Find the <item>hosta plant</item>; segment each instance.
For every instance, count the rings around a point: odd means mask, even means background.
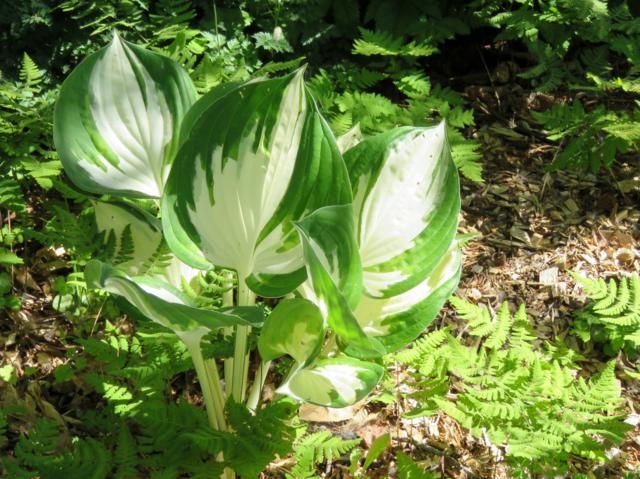
[[[382,377],[381,357],[413,341],[433,319],[458,282],[461,260],[454,238],[460,205],[458,176],[450,157],[444,124],[429,128],[402,127],[362,140],[355,131],[337,141],[304,83],[304,69],[279,78],[262,78],[219,86],[199,98],[186,72],[174,61],[113,36],[111,43],[82,62],[64,82],[55,111],[55,142],[68,177],[80,187],[96,195],[96,223],[113,258],[110,264],[93,259],[84,270],[88,284],[124,297],[144,315],[175,332],[191,352],[212,428],[226,430],[224,404],[230,398],[255,410],[271,361],[285,355],[293,358],[293,365],[277,392],[317,405],[342,407],[363,399]],[[200,271],[229,270],[223,308],[199,308],[192,298]],[[234,341],[234,353],[219,371],[216,361],[202,357],[201,339],[212,330],[220,330]],[[249,335],[257,332],[260,365],[250,383]],[[255,298],[283,298],[265,320]]]

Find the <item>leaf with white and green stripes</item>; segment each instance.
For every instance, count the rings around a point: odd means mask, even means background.
[[[95,219],[98,232],[103,235],[105,243],[113,253],[110,261],[123,271],[134,276],[145,273],[145,266],[163,245],[163,239],[160,221],[145,211],[131,204],[119,201],[106,202],[100,200],[94,204]]]
[[[305,402],[322,406],[339,408],[351,405],[362,399],[371,392],[380,380],[384,371],[383,367],[378,364],[344,356],[318,360],[309,366],[294,369],[283,385],[278,388],[277,392]]]
[[[318,306],[327,324],[337,334],[341,348],[348,354],[362,358],[378,357],[384,353],[384,348],[374,339],[368,338],[351,310],[359,303],[362,284],[361,267],[354,234],[353,209],[351,205],[322,207],[295,224],[303,243],[308,275],[312,293],[308,295]]]
[[[110,44],[87,58],[75,69],[64,82],[56,105],[54,119],[54,141],[67,175],[82,189],[99,194],[106,193],[123,196],[159,198],[179,143],[179,131],[182,118],[197,98],[196,90],[186,71],[175,61],[125,41],[115,34]]]
[[[355,311],[355,315],[366,334],[371,337],[375,337],[385,348],[387,353],[394,352],[416,339],[435,318],[448,298],[453,294],[459,282],[461,267],[461,255],[458,246],[454,244],[450,251],[444,256],[436,268],[423,282],[403,293],[387,298],[373,298],[363,294]]]
[[[281,296],[294,290],[305,278],[302,250],[293,222],[324,205],[351,203],[351,190],[346,169],[333,135],[304,86],[302,70],[281,78],[253,81],[212,91],[197,102],[188,117],[189,131],[182,144],[171,171],[163,199],[163,217],[169,245],[182,260],[193,265],[193,250],[184,248],[180,243],[180,237],[188,237],[202,251],[208,263],[236,270],[240,281],[247,281],[251,289],[262,296]]]
[[[325,332],[322,316],[317,306],[310,301],[302,298],[296,298],[281,301],[264,322],[258,342],[258,348],[263,361],[273,360],[286,354],[295,359],[297,363],[305,365],[320,352]]]
[[[181,262],[168,248],[163,239],[161,225],[159,220],[135,205],[122,201],[98,201],[93,205],[98,232],[102,233],[106,248],[111,254],[109,262],[125,273],[132,276],[147,275],[166,282],[177,288],[181,288],[184,280],[193,288],[195,282],[192,280],[201,272]]]
[[[460,198],[458,174],[450,155],[444,123],[431,128],[402,127],[365,139],[344,154],[353,189],[359,248],[362,263],[365,294],[377,298],[387,298],[406,292],[422,283],[436,269],[451,246],[455,236],[460,208]]]
[[[166,283],[158,280],[144,277],[129,278],[125,273],[97,260],[91,260],[86,264],[85,275],[87,285],[92,288],[99,288],[123,297],[141,312],[146,317],[172,330],[178,334],[201,330],[209,330],[238,325],[259,325],[263,319],[262,309],[254,307],[239,307],[216,311],[200,309],[190,305],[190,300],[177,289]]]

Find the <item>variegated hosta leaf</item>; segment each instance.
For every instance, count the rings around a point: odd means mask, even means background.
[[[85,276],[88,287],[99,288],[123,297],[136,308],[146,317],[180,334],[195,331],[208,330],[237,325],[252,325],[259,324],[263,319],[261,309],[250,307],[230,308],[226,310],[214,311],[201,309],[190,306],[188,298],[175,288],[168,284],[161,281],[143,277],[132,278],[108,265],[97,260],[90,260],[85,269]]]
[[[144,274],[148,268],[148,264],[163,245],[163,239],[160,221],[141,209],[125,202],[106,202],[100,201],[95,203],[94,209],[97,231],[103,234],[105,243],[112,253],[110,261],[123,271],[133,276]]]
[[[262,328],[258,342],[259,353],[264,361],[272,360],[286,354],[290,356],[300,364],[306,364],[317,355],[320,351],[324,337],[324,327],[322,315],[316,305],[306,299],[296,298],[280,302],[267,318]]]
[[[345,158],[353,187],[359,246],[363,269],[365,293],[373,297],[389,297],[405,292],[422,282],[437,266],[450,247],[455,235],[460,207],[460,197],[457,171],[450,155],[444,123],[432,128],[401,127],[364,140],[345,153]]]
[[[349,357],[342,356],[335,358],[318,360],[308,367],[302,367],[295,369],[285,382],[276,392],[287,395],[301,401],[322,406],[339,408],[351,405],[359,401],[372,391],[383,375],[383,367],[375,363],[363,361]]]
[[[323,205],[350,203],[351,193],[347,173],[333,135],[304,87],[302,70],[283,78],[255,81],[222,90],[215,90],[198,101],[188,119],[190,131],[179,151],[170,175],[164,197],[163,220],[172,233],[166,237],[172,249],[187,263],[194,257],[179,244],[180,235],[188,236],[204,254],[205,259],[212,264],[237,270],[240,281],[246,281],[255,292],[264,296],[281,296],[295,289],[305,278],[301,246],[292,222]]]
[[[398,350],[417,338],[437,315],[446,301],[453,293],[459,281],[461,266],[461,252],[456,244],[452,249],[447,253],[436,268],[425,281],[405,292],[389,298],[373,298],[363,294],[361,300],[356,309],[355,314],[366,334],[379,340],[384,346],[388,354]]]
[[[160,221],[135,205],[121,201],[114,201],[110,202],[98,201],[94,206],[96,225],[99,232],[103,234],[106,248],[111,254],[110,263],[116,265],[118,269],[132,276],[146,275],[162,280],[179,289],[181,289],[184,281],[192,288],[196,287],[194,280],[201,271],[185,264],[176,257],[168,248],[163,240]]]
[[[362,141],[364,137],[361,131],[359,123],[339,137],[336,140],[338,147],[341,153],[344,153]]]
[[[337,334],[341,346],[348,355],[364,358],[377,357],[384,353],[382,346],[374,339],[368,338],[360,326],[352,310],[359,301],[361,289],[361,268],[354,235],[353,212],[351,205],[324,207],[309,215],[296,224],[303,246],[309,280],[313,294],[312,298],[319,308],[328,325]]]
[[[161,215],[163,219],[163,228],[166,241],[183,262],[193,267],[203,270],[208,270],[214,267],[206,258],[199,248],[180,225],[174,205],[174,201],[169,200],[161,202]],[[202,114],[214,103],[231,91],[239,87],[240,83],[225,83],[214,88],[204,97],[189,109],[182,122],[180,138],[182,143],[188,137],[194,125]],[[176,193],[164,191],[168,198]]]
[[[89,192],[129,196],[159,198],[179,143],[179,130],[181,121],[187,110],[196,101],[196,90],[186,71],[171,59],[122,40],[116,33],[109,46],[88,57],[65,80],[55,109],[54,140],[67,175],[80,187]]]

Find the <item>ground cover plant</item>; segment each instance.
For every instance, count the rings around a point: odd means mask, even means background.
[[[633,1],[564,2],[262,1],[138,0],[101,2],[36,0],[0,6],[0,172],[0,476],[15,477],[413,477],[636,477],[638,466],[637,272],[640,234],[637,93],[638,11]]]

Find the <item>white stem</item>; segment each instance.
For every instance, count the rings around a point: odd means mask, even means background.
[[[252,411],[255,411],[259,403],[262,390],[264,386],[268,372],[272,361],[265,361],[260,364],[249,393],[247,401],[247,408]]]
[[[224,423],[224,402],[217,371],[214,364],[215,376],[211,377],[212,368],[207,368],[202,353],[200,342],[207,330],[204,328],[193,332],[183,332],[178,334],[185,344],[191,355],[202,392],[207,414],[211,427],[217,430],[225,430],[226,426]]]
[[[230,307],[234,305],[234,297],[233,278],[234,272],[228,271],[224,273],[226,281],[222,284],[227,290],[223,293],[222,300],[222,307]],[[224,366],[225,390],[227,396],[231,396],[231,389],[230,382],[233,375],[233,358],[224,358]],[[223,328],[225,338],[233,334],[234,328],[232,327]]]
[[[227,428],[224,412],[225,401],[216,365],[214,360],[204,360],[200,344],[202,338],[208,330],[204,329],[192,332],[175,333],[182,339],[190,353],[193,361],[202,392],[209,423],[212,428],[216,430],[225,431]],[[236,479],[235,472],[229,468],[225,468],[223,473],[219,479]],[[223,454],[219,453],[216,458],[221,463],[224,459]]]
[[[233,365],[233,370],[231,380],[231,395],[238,404],[244,402],[246,390],[247,378],[249,361],[249,357],[247,349],[248,337],[251,329],[250,326],[239,325],[234,328],[236,332]],[[244,280],[246,276],[239,272],[238,277],[238,306],[250,306],[255,304],[255,294],[249,289]]]
[[[204,361],[205,373],[213,385],[217,385],[217,387],[212,387],[212,392],[216,406],[215,413],[220,430],[226,430],[227,426],[224,412],[225,398],[220,384],[221,384],[219,375],[216,363],[214,359],[208,359]]]

